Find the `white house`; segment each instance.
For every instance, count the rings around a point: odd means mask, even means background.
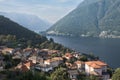
[[[51,59],[49,59],[44,61],[44,64],[51,65],[52,67],[56,67],[63,62],[63,58],[61,57],[55,57]]]
[[[44,65],[39,65],[39,64],[35,66],[35,69],[40,70],[46,72],[52,71],[53,69],[53,67],[49,65],[43,64]]]
[[[73,62],[77,65],[78,68],[83,68],[84,66],[84,62],[80,61],[75,61],[77,62]]]
[[[80,56],[80,53],[74,53],[73,56],[77,58],[81,57]]]
[[[98,76],[102,78],[102,80],[108,80],[110,77],[108,73],[107,72],[107,64],[101,61],[87,61],[89,62],[85,62],[85,71],[87,75],[93,75]]]
[[[77,69],[81,72],[82,71],[84,71],[84,62],[80,61],[75,61],[77,62],[73,62],[77,65]]]

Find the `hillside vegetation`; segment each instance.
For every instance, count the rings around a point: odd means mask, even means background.
[[[79,36],[98,36],[96,37],[101,36],[111,36],[115,35],[116,36],[120,36],[120,0],[84,0],[83,2],[79,4],[79,6],[67,15],[54,24],[51,28],[47,30],[47,33],[50,34],[64,35]]]
[[[22,26],[18,24],[3,16],[0,16],[0,45],[5,45],[9,47],[18,48],[16,47],[24,48],[28,47],[43,48],[53,49],[60,50],[64,52],[69,51],[69,49],[64,47],[65,46],[63,46],[59,44],[55,43],[53,39],[48,40],[47,38],[36,33],[27,29]]]

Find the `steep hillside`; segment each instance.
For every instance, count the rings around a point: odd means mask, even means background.
[[[99,37],[97,36],[107,37],[111,37],[120,36],[120,18],[119,20],[120,16],[120,0],[84,0],[79,6],[67,15],[61,19],[56,23],[49,29],[47,31],[48,34],[66,35],[79,36],[94,36]]]
[[[16,22],[21,25],[31,30],[36,32],[43,31],[47,30],[51,25],[50,23],[39,18],[38,16],[25,14],[16,13],[12,13],[0,12],[0,15],[2,15],[9,18],[15,22]]]
[[[64,52],[71,51],[71,50],[57,43],[55,43],[53,39],[48,40],[47,38],[40,35],[31,31],[26,28],[25,28],[18,24],[3,16],[0,16],[0,45],[4,45],[10,47],[16,48],[18,47],[23,48],[30,47],[35,48],[33,47],[39,48],[43,48],[47,49],[46,48],[50,49],[54,49],[59,50]]]
[[[20,39],[20,38],[33,39],[37,36],[40,36],[41,38],[43,37],[31,31],[26,28],[25,28],[18,24],[3,16],[0,16],[0,34],[4,35],[8,35],[8,34],[12,35],[16,35],[16,37]]]

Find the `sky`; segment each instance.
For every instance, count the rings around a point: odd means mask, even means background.
[[[0,12],[10,12],[21,13],[30,14],[38,16],[43,19],[49,21],[50,23],[54,23],[60,19],[64,16],[66,15],[80,4],[81,1],[84,1],[82,0],[0,0]]]

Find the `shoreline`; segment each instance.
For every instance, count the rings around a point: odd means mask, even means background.
[[[107,39],[120,39],[120,36],[108,37],[110,36],[106,37],[108,36],[104,37],[94,36],[76,36],[64,35],[59,35],[53,34],[55,35],[51,34],[46,34],[48,35],[42,35],[45,36],[51,36],[55,37],[53,36],[64,37],[73,37],[86,38],[94,38]]]

